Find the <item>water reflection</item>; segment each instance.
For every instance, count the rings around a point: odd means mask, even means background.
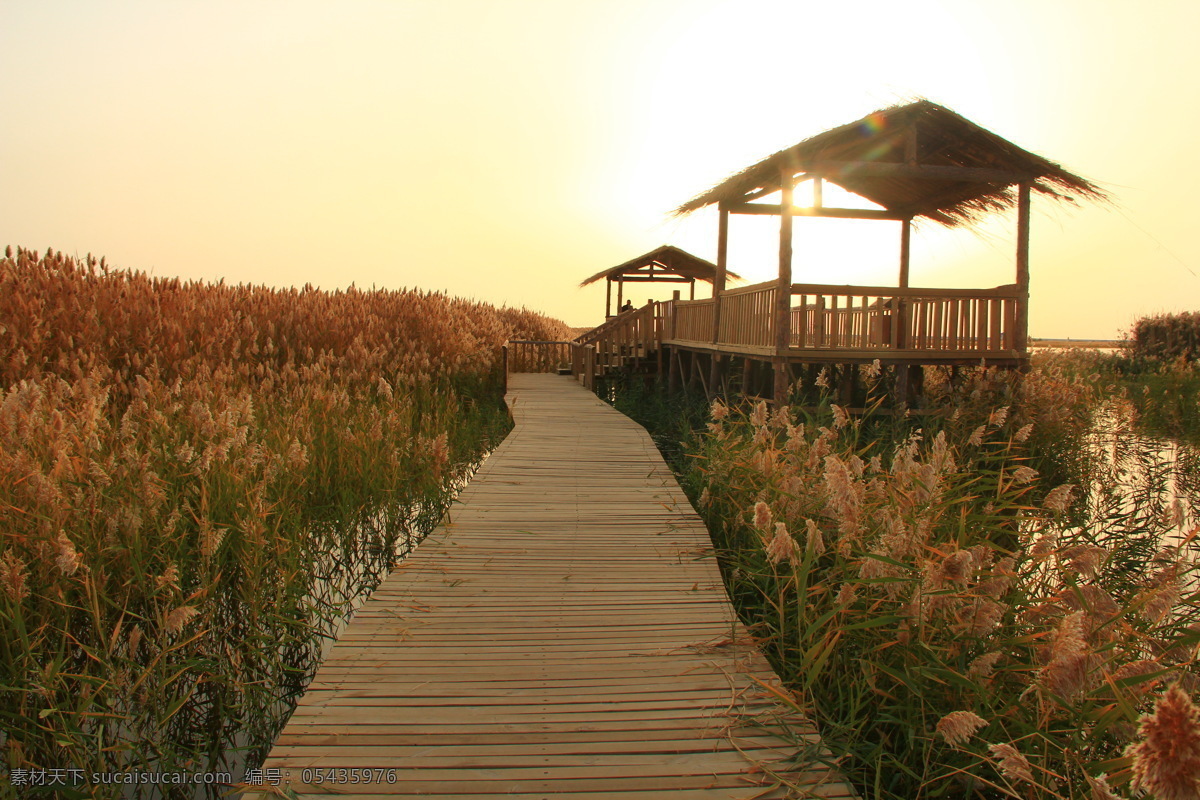
[[[275,674],[268,678],[279,682],[280,690],[271,707],[262,710],[266,725],[259,724],[254,731],[244,728],[224,744],[221,761],[204,767],[205,771],[230,773],[234,784],[244,781],[248,769],[260,765],[272,744],[261,740],[264,727],[273,729],[272,740],[281,730],[317,669],[360,608],[392,570],[419,546],[420,542],[435,529],[460,493],[490,454],[489,450],[475,461],[453,471],[442,497],[404,505],[396,505],[369,510],[356,520],[338,520],[313,524],[303,541],[326,543],[326,547],[313,560],[309,588],[302,610],[303,624],[309,633],[303,640],[279,645],[273,662],[286,664],[294,676],[291,680]],[[200,786],[187,791],[174,787],[172,795],[197,800],[215,800],[229,795],[229,786]],[[123,798],[146,797],[146,787],[126,787]]]
[[[1181,544],[1200,519],[1200,450],[1195,445],[1146,433],[1139,425],[1135,408],[1125,398],[1115,398],[1098,409],[1085,442],[1089,479],[1086,506],[1087,517],[1107,539],[1118,539],[1127,543],[1144,543],[1145,548]]]

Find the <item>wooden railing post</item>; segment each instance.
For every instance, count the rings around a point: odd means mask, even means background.
[[[676,311],[679,301],[679,290],[677,289],[671,292],[671,306],[666,309],[670,318],[662,328],[662,333],[664,333],[664,338],[673,339],[676,335]]]
[[[508,376],[508,345],[507,342],[501,346],[502,354],[502,395],[507,394],[508,386],[507,378]]]

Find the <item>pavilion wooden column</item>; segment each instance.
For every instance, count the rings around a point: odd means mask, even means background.
[[[902,219],[900,254],[899,287],[903,289],[909,287],[911,228],[911,218]],[[900,300],[897,304],[896,318],[892,322],[897,328],[896,340],[898,348],[902,349],[907,347],[908,317],[908,301]]]
[[[606,311],[605,318],[606,320],[612,316],[611,309],[612,279],[608,278],[606,281]]]
[[[1014,344],[1019,353],[1024,356],[1027,352],[1028,337],[1029,269],[1030,219],[1030,182],[1022,182],[1019,188],[1017,229],[1016,280],[1019,296],[1019,306],[1015,325]]]
[[[617,279],[618,291],[618,297],[617,301],[618,305],[618,314],[622,313],[623,299],[623,281],[619,275]]]
[[[790,388],[790,378],[787,359],[790,346],[792,263],[792,220],[794,185],[794,171],[785,167],[781,173],[781,186],[779,271],[775,302],[775,356],[773,360],[774,374],[774,401],[778,406],[786,403]]]
[[[913,399],[913,388],[920,385],[923,379],[923,367],[919,365],[896,365],[896,390],[897,400],[906,407]],[[900,254],[899,287],[906,290],[910,284],[911,218],[902,219]],[[901,298],[896,305],[896,313],[893,324],[898,328],[895,339],[897,348],[902,349],[907,348],[908,319],[909,301]]]
[[[724,291],[726,282],[729,211],[725,203],[720,203],[719,208],[718,233],[716,269],[713,284],[713,301],[714,299],[712,342],[715,346],[719,341],[721,325],[721,296]],[[718,387],[720,387],[725,358],[714,349],[711,361],[709,384],[714,395],[718,393]]]

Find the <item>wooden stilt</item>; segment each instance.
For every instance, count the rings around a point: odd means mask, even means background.
[[[895,378],[895,402],[898,407],[907,407],[909,404],[909,370],[907,365],[903,364],[898,364],[894,366]]]
[[[856,364],[841,364],[838,384],[839,398],[842,405],[848,407],[853,406],[853,402],[858,374],[858,368]]]
[[[698,378],[707,400],[711,401],[712,397],[709,381],[706,377],[706,371],[703,367],[703,362],[704,356],[697,353],[697,358],[700,368],[695,372]],[[713,359],[715,356],[709,355],[708,358]]]
[[[721,354],[713,353],[710,357],[711,360],[708,384],[714,396],[722,393],[720,388],[724,378],[724,374],[726,367],[727,357]]]
[[[924,367],[919,365],[911,365],[907,367],[908,377],[907,381],[909,396],[907,402],[908,405],[914,407],[921,407],[924,396]]]

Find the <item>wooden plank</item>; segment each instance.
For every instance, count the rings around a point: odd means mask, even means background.
[[[441,527],[427,538],[361,607],[332,649],[264,764],[301,796],[420,797],[570,796],[716,798],[787,796],[774,789],[769,769],[818,786],[815,796],[850,797],[848,787],[811,758],[789,761],[797,749],[779,738],[776,716],[785,717],[818,748],[811,724],[793,715],[759,685],[780,683],[732,612],[706,531],[645,432],[566,376],[515,374],[509,378],[514,430],[489,458]],[[390,769],[392,781],[353,786],[322,778],[315,770]],[[750,293],[746,309],[766,294]],[[630,348],[642,336],[630,328]]]

